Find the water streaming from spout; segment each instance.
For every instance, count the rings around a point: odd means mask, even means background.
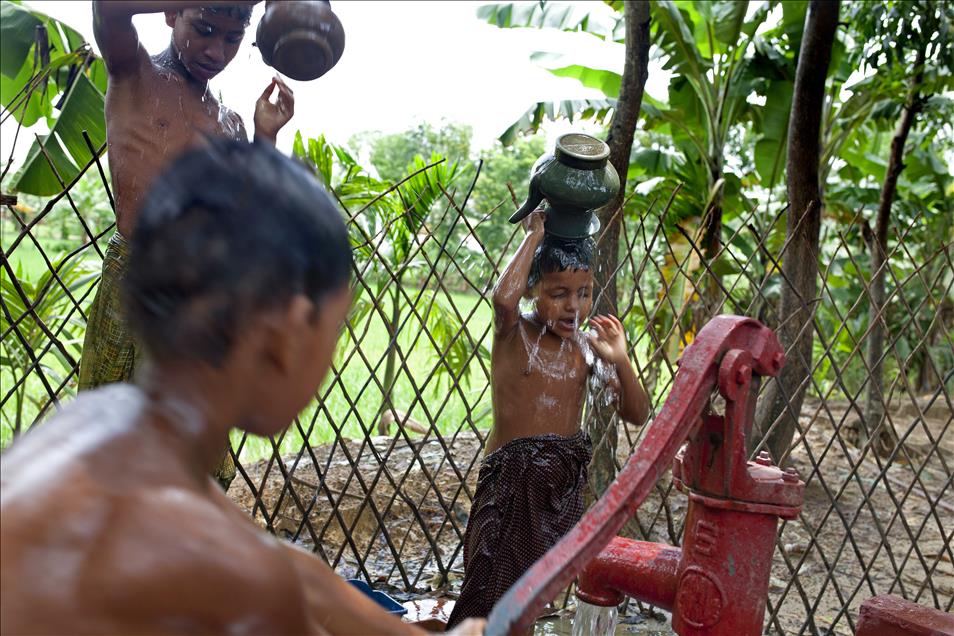
[[[612,636],[616,631],[618,611],[616,606],[604,607],[589,604],[578,599],[576,614],[573,623],[573,636]]]

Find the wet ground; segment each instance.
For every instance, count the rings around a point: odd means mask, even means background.
[[[454,600],[446,598],[422,598],[402,603],[409,612],[402,618],[408,622],[414,622],[427,629],[435,631],[442,631],[454,606]],[[639,613],[632,613],[620,616],[615,634],[621,635],[639,634],[645,636],[673,636],[668,617],[657,610],[652,616]],[[540,619],[537,623],[534,632],[536,636],[570,636],[573,632],[573,615],[567,611],[559,614]]]
[[[615,632],[616,635],[626,635],[637,634],[645,636],[673,636],[674,632],[670,628],[668,621],[661,621],[657,619],[638,615],[634,616],[621,616]],[[535,628],[535,636],[549,635],[570,636],[573,632],[572,616],[567,618],[551,618],[538,621]]]
[[[904,591],[925,604],[949,608],[954,591],[954,573],[948,529],[951,511],[949,468],[954,462],[952,414],[947,404],[925,398],[892,410],[893,425],[905,442],[890,461],[868,452],[863,461],[845,431],[854,413],[849,402],[806,398],[799,423],[806,436],[792,454],[792,464],[807,482],[804,511],[798,520],[785,523],[774,559],[769,589],[769,633],[827,633],[849,636],[854,630],[843,609],[854,619],[862,601],[872,594]],[[413,438],[410,443],[383,436],[312,447],[312,453],[260,461],[244,468],[257,491],[251,492],[244,479],[235,479],[228,494],[263,526],[266,512],[277,535],[297,540],[307,549],[318,549],[344,578],[365,578],[403,603],[428,594],[435,597],[458,591],[463,571],[461,541],[476,480],[480,442],[473,433],[461,433],[450,439]],[[672,489],[667,474],[625,530],[632,536],[678,545],[688,499]],[[666,633],[657,622],[622,623],[616,633]],[[625,463],[637,434],[621,426],[618,458]],[[540,625],[541,633],[570,634],[569,619],[553,618]]]

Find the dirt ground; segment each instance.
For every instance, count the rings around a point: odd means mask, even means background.
[[[799,422],[808,435],[792,454],[792,464],[807,483],[802,517],[784,524],[776,550],[769,594],[768,633],[852,634],[860,602],[876,594],[893,593],[950,611],[954,597],[952,474],[954,467],[954,415],[941,398],[920,419],[914,403],[892,410],[891,421],[903,448],[890,460],[869,453],[859,464],[860,452],[834,431],[853,419],[847,403],[806,399]],[[289,456],[244,467],[248,480],[238,476],[228,494],[262,526],[321,553],[346,578],[367,578],[400,601],[456,596],[462,573],[461,543],[479,466],[480,442],[473,433],[462,433],[453,439],[374,437],[367,440],[344,440]],[[678,542],[687,498],[669,487],[668,474],[638,512],[638,524],[629,525],[629,534],[672,543]],[[621,618],[620,633],[653,633],[665,618],[633,603]],[[555,615],[541,633],[557,633],[576,605],[571,593],[556,599]],[[620,431],[619,458],[624,462],[632,448],[624,431]],[[918,399],[922,412],[929,403]]]

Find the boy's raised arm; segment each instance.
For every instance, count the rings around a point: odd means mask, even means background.
[[[136,14],[183,10],[189,8],[218,6],[255,5],[259,0],[93,0],[94,36],[111,76],[131,75],[136,73],[144,61],[148,60],[148,54],[140,43],[132,18]]]
[[[527,290],[527,283],[535,251],[544,238],[544,218],[541,212],[533,211],[524,222],[527,234],[514,256],[504,270],[493,291],[494,321],[495,333],[499,335],[515,327],[519,317],[519,302]]]

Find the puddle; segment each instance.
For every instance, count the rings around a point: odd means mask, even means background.
[[[443,632],[456,601],[446,598],[422,598],[415,600],[407,601],[401,604],[409,611],[401,618],[406,622],[414,623],[426,630]],[[667,617],[661,617],[658,610],[654,616],[639,614],[619,616],[615,635],[674,636]],[[534,631],[535,636],[571,636],[573,632],[573,616],[551,616],[537,621]]]
[[[455,601],[445,598],[423,598],[405,602],[401,605],[409,611],[401,618],[406,622],[413,623],[426,630],[443,632],[454,606]]]
[[[675,636],[667,621],[661,620],[640,615],[633,616],[621,616],[615,630],[615,636],[637,634],[643,636]],[[534,636],[571,636],[573,632],[573,622],[572,617],[555,617],[540,620],[535,624]]]

